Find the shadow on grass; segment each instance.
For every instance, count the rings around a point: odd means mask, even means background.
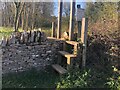
[[[36,69],[32,68],[31,70],[22,72],[14,73],[10,73],[6,75],[3,75],[2,80],[2,87],[5,88],[56,88],[56,84],[59,80],[59,75],[52,69],[53,68],[49,66],[43,71],[37,71]]]

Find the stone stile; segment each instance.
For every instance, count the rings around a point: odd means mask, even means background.
[[[24,34],[22,32],[20,40],[22,45],[24,42]]]
[[[4,47],[5,47],[7,43],[5,35],[3,38],[2,36],[2,41],[1,46]]]
[[[34,31],[32,31],[31,34],[31,43],[35,42],[34,41]]]

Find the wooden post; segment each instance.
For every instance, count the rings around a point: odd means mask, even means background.
[[[83,47],[82,58],[82,67],[85,67],[86,61],[86,55],[87,41],[87,37],[88,23],[88,19],[86,18],[82,18],[82,22],[81,35],[81,42],[83,43]]]
[[[78,44],[76,45],[74,45],[74,54],[77,55],[78,51]]]
[[[77,11],[76,20],[78,23],[78,33],[77,35],[78,41],[81,37],[81,23],[82,19],[85,15],[84,14],[85,10],[80,7],[82,6],[78,4],[77,7]]]
[[[71,0],[71,8],[70,15],[70,19],[69,32],[69,40],[73,40],[73,35],[74,37],[73,33],[74,35],[74,22],[75,10],[75,0]]]
[[[74,58],[72,57],[68,57],[67,60],[67,70],[70,70],[73,66],[73,62]]]
[[[52,22],[52,37],[55,37],[55,22]]]
[[[62,21],[62,8],[63,4],[62,0],[59,0],[58,15],[58,26],[57,35],[57,39],[61,38],[61,27],[62,23],[61,25]]]
[[[78,21],[78,31],[77,38],[80,39],[81,35],[81,21]]]
[[[66,42],[64,40],[63,45],[63,51],[66,51]]]

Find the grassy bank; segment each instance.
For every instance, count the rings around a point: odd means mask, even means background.
[[[94,68],[84,69],[75,69],[71,71],[60,79],[60,76],[54,71],[52,67],[48,67],[43,71],[37,71],[36,69],[32,69],[28,71],[20,72],[16,73],[12,73],[4,75],[3,74],[2,83],[2,87],[5,88],[109,88],[109,90],[120,90],[120,79],[119,74],[116,73],[111,71],[111,72],[107,70],[103,71],[98,70]]]
[[[36,69],[32,69],[28,71],[23,72],[15,73],[8,74],[3,76],[2,80],[2,84],[3,88],[55,88],[56,86],[57,81],[59,81],[59,75],[53,71],[54,70],[50,67],[47,68],[43,71],[37,71]]]

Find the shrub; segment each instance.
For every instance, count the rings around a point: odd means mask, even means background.
[[[106,86],[112,90],[120,90],[120,75],[116,72],[118,71],[114,66],[114,72],[112,77],[108,78],[108,83],[107,81]]]
[[[77,69],[75,70],[70,72],[65,76],[62,77],[60,82],[57,84],[57,88],[81,88],[88,87],[90,83],[90,80],[89,79],[91,75],[90,74],[90,70],[85,70],[81,71]]]

